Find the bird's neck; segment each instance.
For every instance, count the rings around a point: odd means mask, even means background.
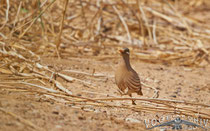
[[[130,64],[130,61],[129,56],[123,56],[121,59],[121,64],[129,70],[133,69],[132,68]]]

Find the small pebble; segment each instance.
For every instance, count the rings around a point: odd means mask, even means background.
[[[60,113],[58,111],[54,111],[51,113],[58,115]]]
[[[176,95],[172,95],[169,97],[173,97],[176,98]]]
[[[130,122],[136,123],[140,123],[142,122],[138,120],[133,118],[126,118],[125,121]]]

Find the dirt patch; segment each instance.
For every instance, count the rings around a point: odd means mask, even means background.
[[[1,88],[0,107],[9,112],[11,112],[36,125],[37,130],[40,128],[46,130],[145,130],[144,120],[156,118],[174,114],[166,113],[149,113],[141,110],[137,112],[135,111],[110,107],[96,107],[89,105],[82,106],[78,105],[59,102],[42,95],[28,91],[22,90]],[[209,85],[210,85],[208,77],[210,71],[210,67],[202,68],[191,68],[176,66],[169,66],[154,64],[150,64],[134,60],[130,60],[137,72],[139,72],[142,82],[155,87],[159,90],[159,99],[163,99],[178,100],[204,104],[209,105],[210,94]],[[113,60],[108,60],[104,61],[85,59],[76,60],[70,59],[57,60],[56,58],[42,58],[43,62],[42,64],[50,66],[55,65],[57,69],[61,68],[64,70],[79,70],[91,74],[95,69],[95,74],[106,74],[107,77],[95,77],[74,73],[76,74],[71,73],[72,76],[95,84],[91,86],[78,82],[74,82],[70,83],[62,80],[60,80],[64,85],[76,95],[91,98],[108,98],[112,96],[120,97],[114,82],[114,72],[112,67],[116,65]],[[35,129],[26,123],[6,113],[1,112],[1,130],[28,130]],[[145,95],[140,98],[152,98],[154,91],[148,88],[143,88],[143,93]],[[118,105],[131,105],[131,101],[126,100],[122,101],[111,101],[110,103]],[[140,101],[136,101],[138,107],[143,105]],[[139,98],[137,95],[135,97]]]
[[[148,127],[167,121],[166,118],[170,116],[172,121],[179,116],[183,119],[196,123],[202,126],[209,127],[210,117],[210,83],[209,78],[210,70],[209,49],[210,37],[210,16],[209,14],[210,0],[173,0],[169,1],[155,0],[125,0],[109,0],[105,1],[93,0],[69,0],[53,0],[49,1],[43,0],[32,1],[28,0],[22,1],[18,1],[0,0],[0,117],[0,130],[53,130],[57,131],[64,130],[93,130],[97,131],[104,130],[132,130],[144,131]],[[132,98],[120,95],[114,79],[114,72],[119,61],[120,56],[118,50],[124,47],[129,47],[131,54],[131,62],[133,67],[139,74],[142,84],[143,96],[139,96],[134,94]],[[131,99],[135,99],[137,105],[131,105]],[[159,130],[159,127],[153,130]]]

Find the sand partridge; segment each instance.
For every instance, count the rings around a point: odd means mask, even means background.
[[[123,50],[119,50],[121,54],[122,57],[118,67],[117,68],[115,74],[115,80],[117,85],[120,90],[120,93],[123,95],[130,95],[128,96],[132,97],[132,93],[137,93],[139,95],[143,95],[142,91],[141,90],[141,86],[140,79],[138,75],[134,69],[131,66],[129,58],[129,53],[130,53],[128,48],[124,48]],[[135,103],[133,100],[132,103],[133,104],[135,105]]]

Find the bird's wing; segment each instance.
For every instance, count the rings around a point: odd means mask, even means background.
[[[182,124],[194,126],[204,128],[202,129],[207,129],[197,124],[184,120],[182,120]]]
[[[167,122],[154,126],[150,128],[146,128],[148,129],[152,129],[156,127],[167,126],[169,126],[175,123],[173,119],[172,121]]]
[[[128,76],[127,76],[125,80],[124,78],[124,82],[126,85],[130,90],[138,91],[142,88],[141,87],[140,79],[137,73],[135,72],[130,72]]]

